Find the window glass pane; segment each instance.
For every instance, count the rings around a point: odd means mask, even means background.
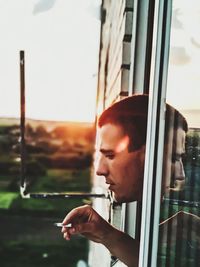
[[[160,227],[158,257],[158,267],[167,266],[199,266],[200,258],[200,181],[200,81],[200,70],[199,66],[200,58],[200,33],[199,29],[200,23],[200,1],[173,0],[173,6],[169,66],[166,102],[173,106],[179,113],[172,108],[168,106],[166,114],[165,145],[163,169],[162,198],[160,221]],[[184,116],[188,125],[188,130],[185,122],[180,114]]]
[[[100,0],[80,0],[76,1],[50,0],[0,0],[0,143],[0,258],[1,266],[17,267],[22,266],[61,266],[76,266],[79,260],[87,261],[88,249],[88,241],[80,237],[76,238],[69,243],[64,240],[60,232],[60,228],[56,228],[53,223],[62,221],[65,215],[73,208],[83,204],[83,199],[25,199],[21,197],[19,189],[20,181],[20,148],[19,144],[20,128],[20,62],[19,54],[20,50],[25,51],[26,126],[26,174],[28,190],[36,192],[90,191],[90,167],[93,142],[93,126],[95,118],[96,87],[97,81],[99,40],[100,32]]]
[[[67,191],[67,181],[71,179],[84,180],[90,179],[90,170],[86,171],[91,165],[94,131],[98,60],[98,54],[100,30],[99,8],[101,1],[60,1],[20,1],[0,1],[0,30],[1,34],[0,57],[0,69],[1,75],[0,84],[1,88],[0,95],[0,117],[6,117],[9,123],[11,118],[19,117],[20,92],[19,51],[25,50],[25,63],[26,129],[25,133],[26,147],[25,173],[29,190],[36,191]],[[67,168],[74,169],[74,165],[78,166],[75,171],[66,171]],[[70,188],[68,190],[80,190],[80,188]],[[89,190],[88,186],[85,191]]]

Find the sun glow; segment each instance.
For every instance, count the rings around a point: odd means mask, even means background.
[[[122,139],[117,146],[115,150],[117,152],[115,153],[119,153],[125,150],[126,149],[127,149],[129,142],[129,138],[126,134],[126,136],[122,138]]]

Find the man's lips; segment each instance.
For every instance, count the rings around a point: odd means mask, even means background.
[[[110,181],[107,181],[106,179],[105,183],[109,185],[114,185],[114,183]]]
[[[185,177],[176,177],[175,182],[176,180],[179,181],[185,181]]]
[[[106,181],[106,184],[109,185],[108,188],[109,190],[113,191],[113,186],[114,188],[115,184],[109,181]]]

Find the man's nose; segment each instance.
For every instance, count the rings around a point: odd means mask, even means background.
[[[174,181],[174,185],[177,191],[178,190],[182,190],[184,188],[185,182],[185,173],[183,165],[182,160],[180,160],[175,163],[175,170]]]
[[[182,160],[180,160],[176,162],[175,165],[175,180],[184,180],[185,178],[185,173],[183,165]]]
[[[95,168],[96,170],[96,174],[99,176],[107,176],[108,172],[108,167],[105,159],[104,156],[98,156],[97,161],[96,159],[96,164]]]

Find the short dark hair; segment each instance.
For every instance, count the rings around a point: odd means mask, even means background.
[[[128,149],[129,149],[129,152],[136,150],[140,148],[146,144],[147,121],[148,107],[148,95],[144,94],[137,94],[123,99],[115,103],[105,110],[101,115],[98,120],[98,126],[101,127],[108,123],[120,125],[123,129],[125,133],[129,136],[130,141]]]
[[[100,128],[104,125],[108,123],[120,125],[123,129],[125,133],[129,136],[130,141],[129,146],[129,152],[136,150],[140,148],[146,144],[147,121],[148,109],[148,102],[149,96],[146,94],[139,94],[133,95],[125,98],[113,104],[105,110],[103,112],[100,116],[98,120],[98,125]],[[182,114],[177,110],[168,104],[166,104],[166,113],[165,136],[165,141],[167,136],[170,128],[174,127],[174,130],[181,128],[186,132],[188,131],[188,125],[186,120]]]
[[[188,130],[188,126],[187,122],[185,118],[178,110],[171,106],[172,105],[167,104],[166,107],[166,115],[165,132],[165,136],[167,133],[168,129],[173,128],[175,130],[177,130],[179,128],[183,129],[186,133]]]

